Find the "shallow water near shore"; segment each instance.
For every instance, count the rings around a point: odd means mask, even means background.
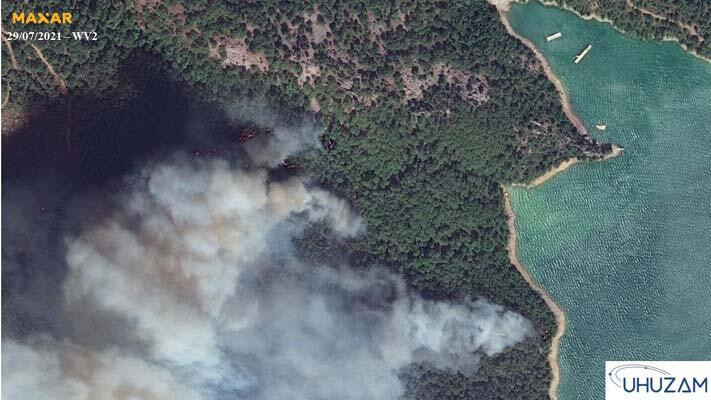
[[[624,156],[604,162],[578,164],[535,189],[512,188],[509,193],[516,214],[520,261],[563,308],[568,320],[568,330],[561,343],[560,363],[562,378],[558,391],[560,400],[604,399],[604,360],[711,360],[711,64],[688,54],[675,42],[649,42],[631,38],[600,22],[583,20],[571,12],[531,2],[525,5],[513,4],[508,17],[515,32],[531,40],[542,52],[568,91],[574,112],[580,116],[593,136],[625,147]],[[576,65],[572,60],[590,43],[591,51]],[[545,36],[561,31],[562,38],[547,43]],[[608,126],[604,133],[595,129],[596,124]]]

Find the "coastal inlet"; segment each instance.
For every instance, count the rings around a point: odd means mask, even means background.
[[[684,51],[676,42],[645,42],[628,37],[604,23],[582,19],[570,12],[532,2],[512,5],[508,15],[514,31],[531,41],[541,51],[569,94],[572,111],[579,116],[589,132],[598,139],[625,147],[624,155],[607,161],[574,165],[536,189],[512,188],[509,196],[516,215],[519,261],[549,293],[566,313],[567,330],[560,347],[561,381],[557,391],[560,400],[603,400],[605,360],[711,360],[711,264],[711,143],[708,136],[711,125],[711,64]],[[578,64],[572,61],[590,44],[592,48]],[[546,37],[560,31],[561,37],[547,42]]]

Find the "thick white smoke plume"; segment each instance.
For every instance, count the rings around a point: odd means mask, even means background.
[[[481,354],[494,355],[533,332],[530,322],[519,315],[482,300],[457,305],[425,300],[408,292],[400,279],[380,269],[358,271],[343,265],[312,265],[293,256],[292,240],[309,222],[326,222],[337,236],[350,237],[363,231],[362,223],[345,202],[299,178],[271,182],[265,169],[242,171],[223,161],[201,161],[178,157],[147,167],[130,181],[131,189],[119,198],[121,206],[102,222],[67,240],[69,273],[63,285],[67,311],[79,323],[97,313],[124,323],[133,337],[123,343],[103,343],[100,337],[85,342],[102,343],[97,349],[43,337],[4,341],[3,364],[8,367],[3,384],[3,399],[107,399],[358,399],[397,399],[404,391],[397,372],[412,362],[427,362],[438,368],[470,374],[476,370]]]

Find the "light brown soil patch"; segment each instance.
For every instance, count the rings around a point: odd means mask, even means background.
[[[68,93],[68,89],[66,83],[57,73],[53,67],[44,56],[40,49],[35,45],[29,42],[29,44],[33,49],[37,55],[39,59],[43,62],[49,72],[57,83],[59,92],[61,95],[65,95]]]
[[[6,38],[5,34],[7,33],[3,30],[2,33],[1,38],[7,49],[9,60],[10,58],[11,65],[13,69],[19,70],[19,67],[13,50],[11,44]]]
[[[179,4],[172,6],[168,7],[168,11],[174,19],[172,25],[183,26],[186,24],[187,20],[185,13],[185,9],[184,5],[179,3]]]
[[[320,44],[324,42],[331,33],[330,27],[322,23],[318,23],[318,17],[321,13],[316,5],[311,13],[304,12],[303,16],[305,21],[310,21],[311,25],[312,32],[309,34],[307,34],[307,38],[311,43],[316,44]]]
[[[209,56],[213,58],[220,59],[220,47],[224,47],[226,55],[221,61],[224,67],[231,66],[240,66],[244,67],[248,70],[255,68],[263,73],[269,71],[269,64],[266,58],[262,53],[252,52],[246,44],[244,38],[228,39],[224,38],[219,40],[217,46],[209,48]]]
[[[403,10],[398,9],[397,12],[397,16],[393,19],[391,21],[390,25],[392,29],[397,29],[398,27],[402,27],[403,29],[407,31],[408,29],[406,25],[407,14],[406,16],[406,14],[401,11]]]
[[[17,107],[13,106],[8,108],[6,103],[4,102],[2,112],[2,129],[1,133],[3,136],[11,133],[19,129],[24,126],[27,122],[27,114]],[[10,97],[8,92],[8,96],[6,99]]]
[[[412,73],[412,67],[400,66],[400,73],[403,79],[405,95],[405,101],[423,99],[424,91],[437,84],[442,75],[446,83],[451,84],[456,88],[460,97],[471,104],[477,106],[486,102],[489,98],[489,87],[486,81],[485,77],[479,75],[475,76],[468,72],[457,69],[441,63],[437,63],[428,71],[421,75],[419,70],[417,76]]]
[[[385,22],[378,20],[374,14],[370,10],[367,13],[369,36],[370,40],[375,43],[378,47],[378,52],[382,55],[384,55],[386,51],[383,43],[380,37],[388,28]]]
[[[314,86],[315,82],[315,79],[320,76],[320,67],[314,62],[306,62],[302,64],[302,69],[301,73],[298,78],[299,84],[303,86],[305,83],[309,83]]]
[[[161,3],[161,0],[137,0],[134,2],[135,8],[139,13],[143,13],[144,11],[149,10],[154,8],[159,4]]]
[[[310,100],[310,107],[312,111],[316,113],[320,112],[321,108],[319,103],[317,99],[315,97],[311,97]]]

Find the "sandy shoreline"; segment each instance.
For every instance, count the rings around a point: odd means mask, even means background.
[[[534,279],[530,273],[519,261],[517,253],[518,236],[515,223],[516,216],[510,201],[508,190],[502,186],[504,194],[504,210],[508,220],[509,236],[507,247],[510,261],[528,284],[542,297],[557,319],[557,330],[551,341],[551,347],[548,356],[548,360],[552,376],[549,391],[549,399],[558,400],[557,391],[560,381],[560,369],[558,360],[560,341],[566,331],[566,317],[564,312],[547,291]],[[512,184],[511,187],[523,187],[530,189],[537,187],[574,165],[584,161],[577,158],[573,158],[563,162],[535,179],[530,184]],[[625,149],[613,144],[613,150],[603,158],[595,161],[604,161],[621,155]]]
[[[508,246],[509,259],[524,279],[544,300],[557,319],[557,329],[552,339],[548,359],[552,374],[549,390],[549,399],[558,400],[557,391],[560,381],[560,368],[558,359],[560,343],[566,329],[566,317],[564,312],[547,291],[534,279],[530,273],[518,260],[517,251],[518,236],[515,224],[515,213],[511,205],[507,189],[502,187],[504,194],[504,210],[508,220],[509,233]],[[582,121],[572,110],[566,90],[559,78],[554,74],[547,60],[531,41],[519,35],[512,29],[507,16],[508,2],[503,1],[496,4],[501,20],[509,34],[518,39],[533,51],[535,55],[542,64],[546,75],[554,84],[561,98],[562,109],[573,125],[584,135],[589,137],[589,133]],[[583,160],[572,158],[551,169],[528,184],[514,184],[510,186],[517,187],[534,188],[541,185],[555,176]],[[623,154],[624,148],[614,145],[612,151],[599,161],[606,160]],[[585,19],[595,18],[594,16],[590,16]]]
[[[508,246],[509,260],[523,277],[526,282],[541,296],[555,316],[557,321],[557,329],[551,341],[551,346],[548,356],[548,361],[551,368],[552,379],[549,389],[549,398],[553,400],[558,400],[557,391],[560,380],[560,369],[558,359],[560,341],[566,330],[566,316],[562,309],[545,289],[543,289],[524,266],[518,261],[517,252],[517,244],[518,238],[515,223],[515,215],[509,199],[509,195],[506,188],[502,188],[504,192],[504,208],[508,219],[509,235]]]
[[[561,81],[553,72],[548,62],[542,54],[531,41],[517,34],[512,28],[509,22],[507,12],[504,8],[497,8],[501,20],[509,34],[519,40],[532,50],[537,58],[541,63],[543,65],[544,71],[549,80],[553,82],[561,98],[562,107],[564,112],[573,125],[585,136],[589,136],[588,132],[585,126],[578,116],[572,111],[567,93]]]
[[[504,194],[504,209],[507,216],[509,229],[508,252],[510,261],[528,284],[542,297],[556,318],[557,326],[556,332],[551,341],[551,347],[548,354],[548,360],[551,370],[551,380],[549,388],[549,399],[558,400],[557,391],[560,381],[560,368],[558,358],[560,341],[566,330],[566,317],[562,309],[554,300],[549,293],[539,285],[524,266],[519,262],[517,254],[517,244],[518,238],[515,223],[515,214],[511,205],[507,189],[502,187]],[[554,84],[561,98],[562,107],[564,112],[569,119],[584,135],[588,135],[586,128],[580,119],[572,112],[567,94],[561,81],[554,75],[550,66],[547,61],[531,41],[517,34],[510,25],[507,14],[507,7],[497,7],[500,18],[508,33],[519,40],[532,50],[543,66],[546,75]],[[530,185],[523,185],[534,187],[539,185],[578,162],[580,162],[575,158],[564,162],[536,179]]]
[[[502,187],[504,194],[504,210],[508,220],[509,233],[508,246],[509,259],[524,279],[544,300],[555,316],[557,321],[557,329],[552,339],[548,359],[552,375],[549,390],[549,399],[558,400],[557,392],[560,381],[560,368],[558,359],[560,342],[566,330],[566,316],[563,310],[546,290],[534,279],[530,273],[520,262],[517,254],[518,236],[515,221],[516,216],[511,204],[507,187]],[[496,6],[501,20],[509,34],[519,40],[532,50],[542,64],[546,75],[554,84],[561,97],[561,101],[564,112],[573,125],[584,135],[589,137],[589,133],[582,121],[572,110],[568,95],[562,82],[553,72],[548,62],[539,50],[530,40],[517,34],[510,25],[507,14],[510,4],[513,0],[488,0]],[[577,158],[573,158],[563,162],[527,184],[512,184],[511,187],[524,187],[530,189],[537,187],[574,165],[584,161]],[[587,20],[594,20],[609,24],[615,29],[624,34],[625,32],[615,26],[612,20],[606,19],[594,14],[588,15],[583,15],[567,6],[561,5],[549,0],[538,0],[546,5],[553,6],[573,12],[581,18]],[[598,161],[603,161],[621,155],[625,150],[621,147],[614,145],[612,151]],[[683,44],[679,43],[685,51],[708,62],[711,60],[700,55]],[[663,41],[674,41],[679,42],[678,38],[664,37]]]
[[[515,187],[523,187],[529,189],[537,187],[574,165],[588,160],[583,160],[576,158],[571,158],[571,159],[564,161],[557,166],[552,168],[543,174],[535,178],[534,180],[527,184],[515,183],[510,186]],[[613,144],[612,151],[599,160],[589,160],[591,161],[604,161],[619,156],[624,152],[624,148]]]

